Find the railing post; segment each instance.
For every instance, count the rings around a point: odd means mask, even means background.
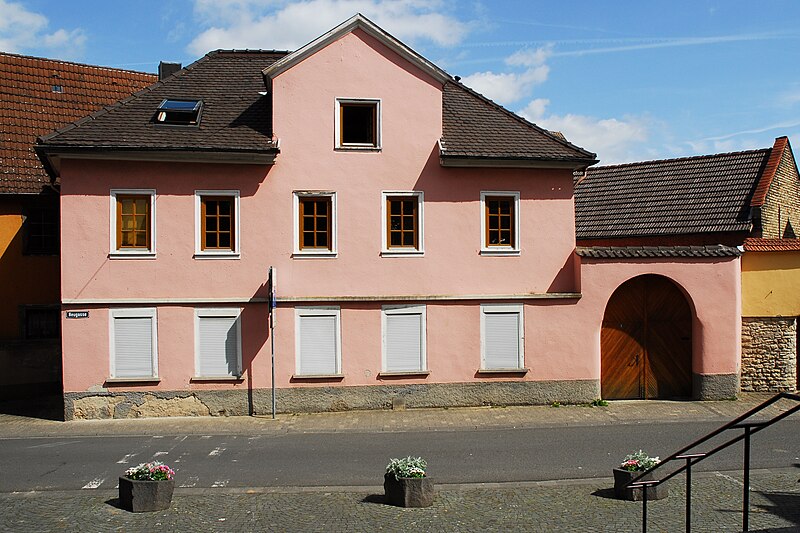
[[[750,449],[751,429],[750,425],[745,427],[744,452],[744,467],[743,512],[743,532],[749,532],[749,518],[750,496]]]
[[[648,490],[648,485],[643,485],[642,488],[642,493],[643,511],[642,518],[643,516],[642,533],[647,533],[647,512]]]
[[[691,529],[691,484],[692,480],[691,467],[691,458],[687,456],[686,461],[686,502],[685,523],[685,527],[686,533],[690,533]]]

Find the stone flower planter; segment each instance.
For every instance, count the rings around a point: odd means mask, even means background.
[[[614,489],[615,497],[622,500],[639,501],[643,499],[643,488],[622,488],[629,482],[641,474],[641,471],[629,471],[615,468],[613,469],[614,477]],[[647,487],[647,493],[648,501],[662,499],[668,497],[668,488],[667,484],[661,484],[654,487]],[[647,481],[655,479],[652,473],[643,477],[640,481]]]
[[[409,507],[414,508],[427,507],[432,505],[434,498],[434,485],[432,480],[428,477],[418,478],[403,478],[397,479],[394,474],[386,473],[384,477],[384,486],[386,503],[401,507]]]
[[[171,503],[174,489],[174,480],[162,480],[158,481],[142,480],[134,480],[121,476],[119,479],[119,499],[120,507],[133,513],[144,512],[150,512],[168,509]]]

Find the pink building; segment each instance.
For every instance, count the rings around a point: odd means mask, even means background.
[[[116,105],[41,139],[38,151],[61,176],[62,308],[64,392],[67,418],[269,413],[271,408],[271,340],[274,344],[278,412],[385,408],[400,400],[410,407],[585,402],[601,396],[601,329],[607,304],[619,286],[642,275],[660,275],[689,312],[688,375],[677,377],[683,388],[653,388],[640,396],[732,397],[738,390],[740,317],[739,258],[736,253],[623,259],[610,254],[576,253],[573,173],[596,163],[595,155],[514,115],[467,88],[359,14],[296,52],[218,51]],[[270,339],[267,284],[270,265],[278,273],[274,339]]]

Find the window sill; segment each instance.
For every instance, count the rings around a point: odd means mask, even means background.
[[[296,251],[290,256],[294,259],[313,259],[317,258],[321,259],[328,258],[336,258],[338,255],[338,253],[334,251],[316,252],[308,252]]]
[[[381,257],[420,257],[424,256],[424,250],[400,249],[391,249],[387,250],[381,250]]]
[[[105,380],[105,384],[134,384],[138,383],[145,384],[156,384],[161,381],[159,377],[154,377],[150,376],[148,377],[110,377]]]
[[[526,374],[531,370],[528,368],[499,368],[497,369],[480,369],[476,372],[479,374],[522,374],[522,375]]]
[[[295,374],[291,376],[291,381],[301,381],[306,380],[310,381],[317,380],[328,380],[332,381],[345,379],[343,374]]]
[[[240,259],[240,253],[236,252],[196,252],[193,256],[194,259],[206,260],[225,259]]]
[[[382,152],[382,146],[375,146],[343,145],[339,145],[335,147],[335,151],[348,152],[354,151],[357,152]]]
[[[108,259],[156,259],[156,252],[126,252],[116,251],[108,254]]]
[[[244,378],[240,375],[238,376],[195,376],[190,378],[190,382],[243,382]]]
[[[480,256],[518,256],[522,253],[519,249],[509,248],[500,248],[496,249],[480,249]]]
[[[384,378],[405,377],[424,377],[430,374],[430,370],[420,370],[418,371],[386,371],[378,373],[378,377]]]

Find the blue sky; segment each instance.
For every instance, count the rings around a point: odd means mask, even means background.
[[[769,147],[777,136],[788,135],[795,149],[800,148],[800,2],[793,0],[592,1],[328,0],[138,0],[134,1],[68,0],[0,0],[0,47],[2,51],[154,72],[160,59],[187,64],[216,48],[296,49],[359,11],[472,88],[544,127],[562,132],[573,142],[597,153],[603,164]]]

